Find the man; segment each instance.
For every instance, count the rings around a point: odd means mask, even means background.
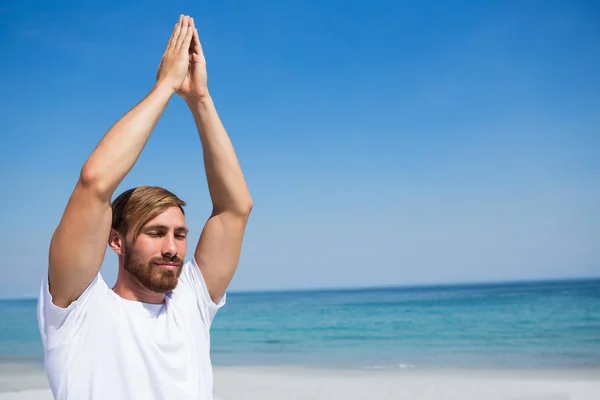
[[[230,140],[219,119],[207,87],[206,63],[192,18],[181,16],[172,33],[158,70],[156,84],[147,96],[111,128],[82,167],[79,178],[50,244],[48,273],[41,289],[38,307],[38,319],[45,352],[46,370],[54,398],[63,400],[212,399],[212,378],[209,329],[216,312],[225,302],[225,292],[238,264],[245,227],[252,207],[252,201]],[[170,99],[176,93],[183,98],[193,114],[200,137],[213,211],[201,234],[193,258],[184,264],[188,233],[183,211],[184,202],[168,191],[157,187],[141,187],[126,191],[111,202],[112,194],[133,166]],[[119,268],[116,285],[110,290],[99,272],[108,244],[118,256]]]

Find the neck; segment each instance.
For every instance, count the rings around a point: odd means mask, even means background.
[[[117,280],[112,290],[123,299],[153,304],[163,304],[165,296],[163,293],[158,293],[151,291],[144,287],[127,272],[123,268],[119,268],[119,272]]]

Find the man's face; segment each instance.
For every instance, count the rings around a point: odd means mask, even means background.
[[[136,242],[132,245],[132,233],[128,233],[124,246],[124,267],[142,286],[154,292],[163,293],[173,290],[176,286],[183,267],[183,261],[186,255],[187,229],[184,216],[179,207],[170,207],[146,224],[141,230]]]

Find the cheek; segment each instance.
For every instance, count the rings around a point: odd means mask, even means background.
[[[160,249],[160,243],[157,241],[147,240],[143,240],[136,243],[135,253],[139,259],[146,261],[154,257],[159,256],[161,252]]]
[[[180,242],[179,241],[178,248],[178,253],[180,257],[180,258],[184,258],[186,254],[187,248],[187,239]]]

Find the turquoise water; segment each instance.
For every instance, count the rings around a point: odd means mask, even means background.
[[[309,291],[271,293],[228,293],[228,304],[217,314],[212,331],[212,356],[214,365],[300,365],[342,368],[417,368],[440,367],[495,368],[600,368],[600,280],[417,288],[394,288],[361,290]],[[36,300],[0,301],[0,361],[41,361],[42,351],[35,314]]]

